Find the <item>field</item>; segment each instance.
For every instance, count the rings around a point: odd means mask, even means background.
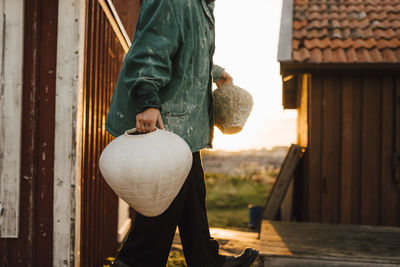
[[[212,173],[206,175],[207,193],[206,203],[208,212],[209,227],[230,228],[249,231],[248,225],[249,221],[248,209],[248,205],[263,206],[270,190],[272,181],[277,172],[273,172],[262,176],[255,174],[251,174],[240,176],[235,176],[224,174],[218,174]]]

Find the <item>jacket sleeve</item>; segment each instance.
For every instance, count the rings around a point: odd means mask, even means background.
[[[142,1],[142,5],[134,39],[131,47],[126,57],[119,79],[123,79],[128,91],[129,96],[133,98],[137,105],[137,114],[151,107],[161,110],[161,102],[159,96],[159,90],[165,87],[169,82],[171,78],[172,68],[172,59],[179,47],[179,28],[173,8],[169,0],[148,0]]]
[[[218,81],[221,77],[222,73],[224,72],[224,68],[218,65],[214,64],[212,69],[212,73],[213,79],[214,81]]]

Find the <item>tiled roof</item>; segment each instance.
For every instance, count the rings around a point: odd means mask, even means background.
[[[400,0],[294,0],[293,19],[292,61],[299,62],[328,63],[400,63]]]

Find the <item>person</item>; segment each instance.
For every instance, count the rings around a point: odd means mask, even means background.
[[[217,241],[210,237],[205,204],[206,191],[200,150],[212,147],[213,129],[213,110],[212,83],[213,79],[219,84],[232,81],[232,77],[221,67],[213,64],[213,57],[215,45],[214,14],[213,16],[214,2],[205,0],[143,0],[132,45],[125,59],[115,87],[106,122],[106,130],[115,137],[123,134],[125,130],[136,127],[138,133],[147,133],[155,130],[156,126],[173,132],[181,137],[187,142],[193,153],[193,163],[189,174],[176,198],[164,213],[155,217],[147,217],[137,214],[127,238],[117,256],[113,266],[156,267],[166,266],[175,232],[178,226],[186,262],[189,267],[243,267],[250,266],[258,256],[258,251],[248,248],[238,257],[227,256],[219,254],[219,246]]]

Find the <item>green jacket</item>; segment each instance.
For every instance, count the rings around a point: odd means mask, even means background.
[[[136,127],[136,114],[150,107],[160,109],[165,128],[183,138],[189,145],[193,152],[212,146],[213,122],[212,76],[218,81],[223,69],[213,64],[212,58],[214,53],[215,43],[214,17],[213,15],[214,3],[208,3],[204,0],[143,0],[135,35],[132,45],[125,59],[114,90],[106,123],[106,130],[114,136],[120,136],[125,130]]]

